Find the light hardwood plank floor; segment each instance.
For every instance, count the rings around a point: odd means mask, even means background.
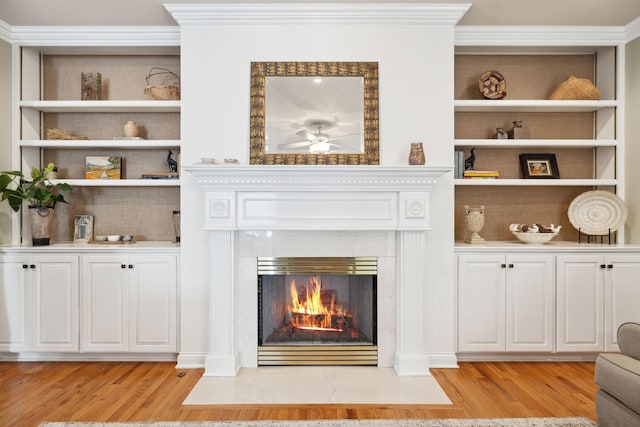
[[[44,421],[105,421],[218,420],[296,419],[449,418],[539,417],[582,416],[595,420],[594,396],[597,388],[593,381],[594,362],[559,363],[548,362],[489,363],[485,362],[461,363],[459,369],[433,369],[432,373],[452,401],[454,405],[262,405],[182,406],[182,402],[203,373],[201,369],[177,370],[174,363],[94,362],[75,363],[69,362],[2,362],[0,366],[0,426],[33,427]]]

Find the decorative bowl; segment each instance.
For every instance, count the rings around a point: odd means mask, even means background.
[[[522,232],[512,231],[513,234],[521,241],[528,244],[542,244],[547,243],[552,240],[553,237],[557,236],[558,232],[549,232],[545,233],[535,232]]]
[[[101,235],[96,235],[94,240],[97,241],[107,241],[107,236]]]
[[[120,235],[108,235],[107,238],[108,241],[113,242],[120,241],[122,236]]]

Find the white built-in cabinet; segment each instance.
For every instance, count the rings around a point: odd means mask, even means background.
[[[92,255],[82,257],[82,305],[83,309],[82,324],[83,333],[82,350],[88,352],[177,352],[176,336],[177,323],[177,285],[176,256],[160,256]]]
[[[0,320],[0,351],[69,352],[78,352],[79,334],[79,303],[78,256],[70,255],[25,254],[0,257],[0,304],[3,314]]]
[[[553,310],[554,306],[553,267],[553,257],[545,254],[511,254],[490,253],[486,254],[462,254],[458,258],[459,334],[459,352],[472,351],[495,352],[514,351],[551,351],[553,347]]]
[[[638,303],[640,299],[640,247],[581,244],[551,246],[539,245],[528,247],[524,244],[495,242],[487,246],[457,245],[458,353],[502,353],[535,352],[567,354],[595,353],[605,351],[617,351],[616,329],[624,322],[640,322]]]
[[[169,249],[160,244],[153,249],[103,250],[70,243],[32,250],[9,246],[0,248],[0,358],[11,358],[12,354],[67,353],[97,353],[104,360],[105,354],[138,353],[172,354],[178,352],[178,248]]]
[[[558,333],[557,342],[558,351],[618,351],[616,331],[620,324],[631,321],[640,322],[640,311],[638,307],[640,300],[640,254],[601,255],[597,254],[567,254],[557,256]]]

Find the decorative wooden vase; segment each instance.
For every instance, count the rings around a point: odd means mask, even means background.
[[[415,142],[411,144],[409,159],[409,165],[425,165],[425,157],[423,148],[423,144],[420,142]]]
[[[484,206],[476,207],[470,207],[467,205],[464,206],[466,216],[465,219],[465,224],[467,228],[471,233],[470,239],[465,240],[466,243],[477,244],[481,244],[486,242],[479,234],[483,227],[485,222],[484,213]]]

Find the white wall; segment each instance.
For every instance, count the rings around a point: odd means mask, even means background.
[[[11,53],[11,45],[0,39],[0,171],[11,169],[12,165],[11,146],[12,148],[11,137],[11,70],[12,66]],[[0,203],[0,244],[7,244],[11,242],[12,229],[11,220],[11,210],[7,201]]]
[[[428,165],[453,165],[453,25],[370,24],[259,25],[234,24],[202,25],[183,25],[181,37],[182,125],[182,165],[198,162],[200,157],[237,158],[246,164],[249,157],[249,135],[250,63],[254,61],[373,61],[379,64],[380,122],[380,156],[382,166],[407,165],[410,141],[423,141]],[[184,173],[182,203],[181,359],[207,351],[208,293],[208,236],[203,230],[203,194],[194,178]],[[453,179],[450,172],[439,183],[432,197],[434,230],[429,235],[428,277],[425,281],[427,299],[424,303],[431,320],[425,328],[429,343],[428,354],[453,353],[454,347]]]
[[[626,45],[625,60],[626,71],[625,116],[625,169],[626,173],[625,182],[625,200],[629,211],[629,215],[625,227],[625,242],[630,243],[640,244],[640,175],[638,171],[638,162],[640,158],[640,129],[637,119],[640,115],[640,37]]]

